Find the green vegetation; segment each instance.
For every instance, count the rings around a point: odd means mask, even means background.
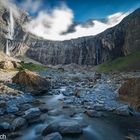
[[[27,63],[21,62],[22,69],[21,67],[22,71],[23,69],[27,69],[33,71],[46,70],[48,69],[46,66],[38,64],[31,63]]]
[[[129,71],[140,70],[140,52],[136,52],[136,53],[131,54],[127,56],[118,58],[114,60],[106,62],[97,66],[95,66],[95,70],[101,72],[117,71]]]

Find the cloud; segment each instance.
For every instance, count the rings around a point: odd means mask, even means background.
[[[67,40],[85,36],[96,35],[102,32],[107,29],[116,25],[125,17],[130,13],[121,13],[123,12],[116,13],[107,17],[106,18],[105,22],[97,20],[92,20],[92,24],[89,26],[84,26],[80,24],[74,27],[74,32],[70,33],[67,33],[63,34],[64,32],[68,32],[67,31],[73,23],[73,19],[74,15],[71,9],[69,9],[66,5],[62,5],[62,6],[58,8],[58,7],[52,10],[51,13],[47,12],[41,11],[36,18],[32,19],[26,26],[27,31],[33,34],[45,38],[43,39],[56,40]]]
[[[73,22],[73,14],[72,10],[67,7],[67,6],[63,4],[61,7],[56,7],[53,11],[47,12],[43,11],[39,12],[38,16],[32,20],[25,26],[27,30],[33,34],[37,35],[46,39],[55,40],[59,40],[60,36],[62,33],[67,31],[70,26]]]

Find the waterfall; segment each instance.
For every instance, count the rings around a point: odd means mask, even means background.
[[[9,47],[9,43],[8,39],[13,40],[14,32],[14,19],[12,10],[11,7],[9,11],[10,15],[9,13],[8,27],[8,32],[6,46],[6,54],[9,55],[10,55]]]
[[[9,48],[9,42],[7,38],[6,45],[6,50],[5,48],[6,55],[10,55]]]
[[[98,65],[100,62],[100,56],[101,50],[101,46],[98,40],[96,43],[96,64]]]
[[[13,40],[14,30],[14,21],[12,9],[10,7],[10,17],[9,30],[9,39]]]

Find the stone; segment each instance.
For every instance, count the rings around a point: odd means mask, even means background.
[[[4,101],[0,101],[0,108],[6,108],[7,107],[7,103]]]
[[[50,82],[45,78],[44,78],[33,72],[26,70],[22,71],[20,71],[12,78],[12,82],[18,84],[23,88],[24,88],[25,91],[30,92],[34,95],[39,95],[46,94],[48,91],[50,86]]]
[[[95,73],[94,78],[94,82],[95,82],[99,79],[101,79],[101,74],[99,73]]]
[[[62,137],[60,133],[56,132],[54,133],[52,133],[43,138],[43,140],[62,140]]]
[[[124,105],[120,107],[115,110],[115,113],[119,115],[128,116],[131,114],[130,107],[128,105]]]
[[[37,108],[31,108],[26,111],[25,110],[25,114],[24,117],[28,120],[30,120],[40,117],[41,113],[40,109],[36,107]]]
[[[21,129],[26,126],[27,126],[27,122],[26,119],[22,118],[23,117],[19,117],[15,119],[12,123],[13,129],[14,131],[17,130]]]
[[[104,113],[93,110],[89,110],[85,112],[89,117],[100,117],[104,115],[102,114]]]
[[[80,91],[81,90],[77,89],[75,91],[75,96],[79,98],[80,98]]]
[[[46,104],[42,104],[44,105],[40,105],[39,108],[42,113],[44,113],[48,112],[48,108],[47,108]]]
[[[31,106],[33,105],[28,104],[23,104],[20,106],[20,110],[23,111],[27,110],[33,107]]]
[[[96,104],[93,106],[94,110],[99,111],[105,111],[104,105],[102,104],[96,103],[98,104]]]
[[[7,111],[6,109],[7,113],[15,113],[19,111],[19,108],[15,106],[8,106]]]
[[[11,125],[7,122],[4,122],[0,123],[0,132],[7,131],[9,131],[11,129]]]
[[[82,133],[82,129],[78,122],[69,120],[65,120],[67,121],[62,121],[54,123],[49,124],[42,132],[43,137],[44,136],[51,133],[56,132],[58,132],[63,135],[70,134],[80,134]]]
[[[122,101],[130,103],[130,104],[136,111],[140,111],[140,77],[138,78],[131,78],[127,79],[127,81],[123,83],[119,90],[119,99]]]

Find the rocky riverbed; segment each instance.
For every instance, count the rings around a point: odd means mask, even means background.
[[[18,72],[0,72],[6,76],[1,76],[0,91],[0,133],[6,135],[8,139],[12,139],[23,140],[27,139],[32,140],[57,140],[86,140],[84,139],[91,140],[122,140],[129,139],[127,140],[136,139],[136,140],[140,138],[140,120],[139,113],[134,110],[128,103],[120,102],[118,99],[118,90],[126,78],[135,77],[140,77],[140,73],[138,72],[123,73],[101,74],[96,73],[92,71],[83,70],[77,71],[70,70],[70,71],[58,68],[60,69],[48,69],[47,71],[43,71],[35,72],[43,77],[49,79],[51,86],[48,92],[40,96],[34,96],[28,92],[23,91],[19,85],[12,83],[11,78]]]

